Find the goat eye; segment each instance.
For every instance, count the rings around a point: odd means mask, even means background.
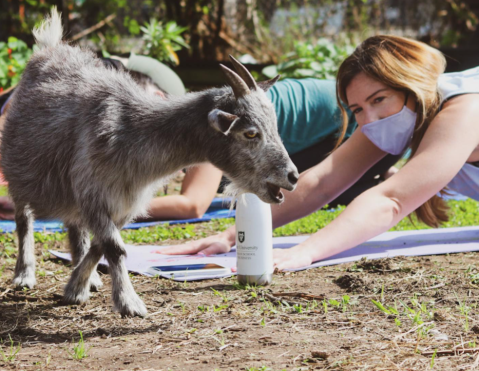
[[[258,133],[254,131],[249,131],[244,133],[245,137],[249,139],[252,139],[258,136]]]

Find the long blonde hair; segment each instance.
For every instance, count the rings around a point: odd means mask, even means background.
[[[343,141],[347,128],[347,122],[348,118],[341,102],[347,103],[346,88],[357,74],[362,72],[368,76],[396,90],[403,91],[413,96],[417,103],[417,119],[411,145],[411,155],[408,161],[413,157],[428,127],[440,108],[441,98],[438,92],[437,85],[438,76],[444,72],[446,61],[441,52],[421,42],[401,37],[393,36],[379,35],[368,38],[360,44],[352,54],[340,66],[337,77],[337,99],[343,115],[343,123],[338,145]],[[448,220],[448,208],[443,199],[438,196],[434,196],[418,208],[415,212],[418,219],[430,226],[437,227],[440,223]]]

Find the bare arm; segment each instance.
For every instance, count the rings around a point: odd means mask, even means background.
[[[437,116],[426,133],[414,158],[393,177],[357,197],[338,218],[304,242],[287,251],[277,251],[275,255],[275,264],[280,269],[292,268],[307,265],[314,261],[323,259],[353,247],[389,229],[442,189],[455,176],[479,143],[479,127],[476,122],[479,112],[479,95],[464,95],[455,98],[445,104],[444,108]]]
[[[296,190],[292,192],[285,191],[285,203],[272,206],[273,218],[273,227],[276,228],[310,214],[324,206],[341,194],[356,182],[368,169],[385,156],[385,153],[372,144],[360,131],[356,130],[352,136],[339,148],[319,164],[307,170],[301,174]]]
[[[204,163],[189,169],[184,178],[182,185],[181,194],[155,198],[150,202],[149,211],[149,219],[156,220],[183,219],[198,218],[205,213],[216,193],[221,179],[222,173],[219,169],[208,163]]]

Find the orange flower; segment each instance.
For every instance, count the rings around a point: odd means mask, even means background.
[[[12,52],[12,49],[8,48],[7,51],[10,56]]]
[[[2,88],[4,87],[0,87],[0,93],[2,93],[4,89]]]
[[[8,67],[8,71],[7,75],[8,77],[12,77],[16,75],[16,73],[17,72],[13,71],[13,65],[9,65]]]

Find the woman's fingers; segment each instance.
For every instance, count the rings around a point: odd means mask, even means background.
[[[172,246],[159,250],[155,251],[158,253],[168,255],[186,255],[195,254],[201,251],[205,248],[208,247],[197,243],[186,243],[188,244],[184,244]]]
[[[229,252],[232,249],[228,245],[222,242],[214,242],[209,246],[201,252],[206,255],[221,254]]]
[[[297,246],[289,249],[273,249],[273,261],[275,269],[281,271],[287,269],[293,269],[305,267],[311,265],[312,263],[311,259],[308,254],[306,254]]]

